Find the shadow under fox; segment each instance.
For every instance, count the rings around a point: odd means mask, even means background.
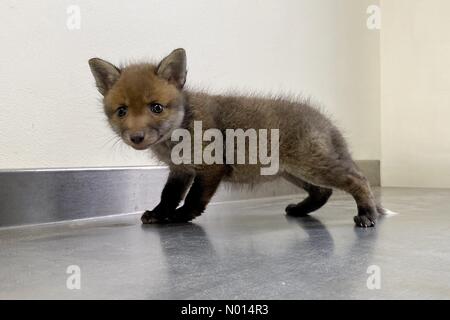
[[[177,48],[157,65],[148,63],[133,64],[120,68],[96,57],[88,61],[99,91],[104,97],[104,109],[113,130],[129,145],[138,150],[151,149],[158,158],[169,166],[170,172],[159,203],[153,210],[145,212],[141,218],[143,223],[158,223],[187,222],[202,214],[221,181],[252,185],[276,178],[280,176],[305,190],[309,194],[302,202],[286,206],[286,213],[291,216],[304,216],[322,207],[332,194],[332,188],[338,188],[351,194],[356,201],[358,214],[353,218],[358,227],[374,227],[378,215],[386,211],[376,203],[368,181],[356,166],[348,150],[345,140],[335,125],[319,111],[304,102],[278,98],[274,99],[254,96],[214,95],[184,89],[187,72],[185,51]],[[193,133],[194,121],[202,121],[202,130],[216,128],[222,131],[229,129],[279,129],[279,169],[276,175],[260,175],[261,164],[174,164],[171,159],[171,150],[178,143],[170,139],[174,129],[184,128]],[[183,199],[185,204],[178,207]]]

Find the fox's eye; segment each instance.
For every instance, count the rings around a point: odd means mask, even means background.
[[[164,108],[161,104],[157,103],[151,103],[149,106],[150,110],[154,113],[160,113],[162,112]]]
[[[120,118],[122,118],[126,116],[128,111],[128,107],[126,106],[120,106],[116,111],[117,116]]]

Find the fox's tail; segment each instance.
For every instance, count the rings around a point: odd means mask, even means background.
[[[381,206],[381,204],[379,204],[375,207],[377,208],[377,212],[381,215],[386,216],[397,215],[398,213],[392,211]]]

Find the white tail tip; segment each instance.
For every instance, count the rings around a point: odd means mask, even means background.
[[[381,214],[385,216],[389,216],[398,215],[399,213],[391,211],[391,210],[385,208],[384,207],[381,213]]]

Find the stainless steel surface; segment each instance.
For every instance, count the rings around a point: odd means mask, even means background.
[[[142,211],[152,208],[158,202],[161,191],[166,179],[167,171],[166,167],[129,167],[125,168],[48,169],[34,170],[0,170],[0,227],[9,226],[51,222]],[[212,201],[220,201],[278,196],[296,193],[299,189],[284,181],[280,180],[263,185],[253,190],[241,189],[231,189],[225,186],[220,189]],[[375,185],[379,182],[379,161],[363,161],[359,163],[364,171],[365,169]]]
[[[138,215],[119,216],[41,226],[0,229],[0,298],[52,298],[75,299],[81,298],[204,299],[302,299],[306,298],[395,299],[450,299],[450,190],[382,189],[382,198],[386,207],[401,214],[382,219],[375,229],[354,229],[352,218],[356,210],[353,200],[345,194],[336,193],[325,207],[311,217],[303,219],[287,219],[283,213],[285,205],[299,198],[276,198],[223,203],[210,206],[205,214],[191,224],[160,226],[141,226]],[[69,265],[78,265],[81,270],[81,290],[66,289],[66,270]],[[373,265],[379,266],[381,273],[381,290],[367,289],[367,268]]]
[[[0,173],[0,226],[7,226],[50,222],[83,218],[121,213],[134,212],[157,201],[161,189],[160,182],[165,180],[166,169],[158,168],[110,168],[108,169],[74,169],[24,170],[4,171]]]

